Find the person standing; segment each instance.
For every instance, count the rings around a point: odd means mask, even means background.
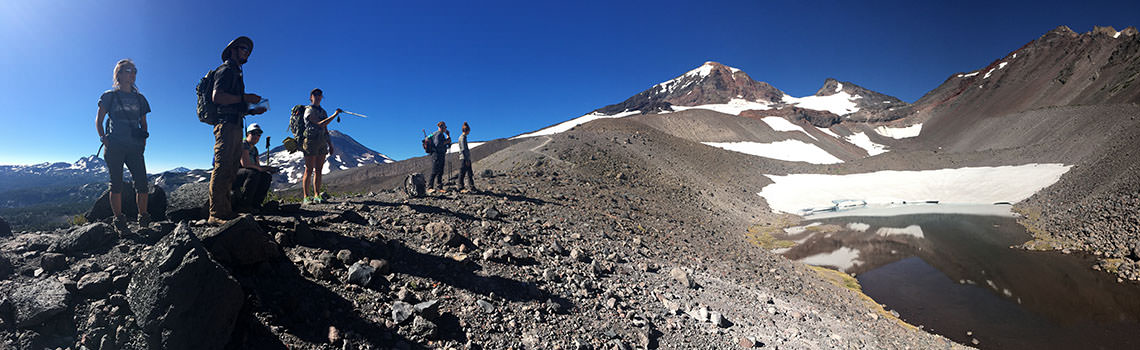
[[[258,213],[272,183],[272,174],[278,170],[273,167],[261,166],[258,158],[259,152],[257,146],[263,132],[258,123],[252,123],[246,130],[246,135],[242,147],[242,155],[240,161],[241,168],[237,172],[236,180],[233,185],[235,210],[240,212]]]
[[[438,192],[443,193],[447,192],[443,188],[443,175],[446,155],[451,144],[451,140],[445,122],[441,121],[437,123],[438,130],[430,136],[432,149],[432,171],[429,177],[428,188],[428,193]]]
[[[123,170],[124,164],[131,172],[138,210],[138,221],[140,226],[147,226],[151,220],[147,210],[148,186],[144,155],[146,139],[149,135],[146,115],[151,111],[147,100],[139,91],[136,84],[137,66],[129,59],[122,59],[116,63],[113,73],[113,82],[112,89],[105,92],[99,98],[96,122],[97,130],[101,142],[106,149],[104,157],[110,177],[109,203],[113,213],[112,223],[118,228],[125,229],[126,219],[122,211],[121,199]],[[104,117],[111,115],[105,128]]]
[[[210,181],[209,216],[208,223],[213,224],[221,224],[236,217],[232,207],[230,192],[239,167],[242,148],[243,120],[246,114],[263,114],[264,109],[248,111],[249,104],[261,102],[261,97],[255,94],[246,94],[242,67],[248,60],[253,48],[253,41],[245,36],[240,36],[229,43],[223,50],[221,56],[224,63],[215,70],[211,99],[218,107],[218,114],[222,121],[214,126],[213,132],[215,137],[213,168]]]
[[[467,122],[464,122],[461,127],[462,133],[458,140],[459,148],[460,171],[458,181],[460,193],[479,192],[475,187],[472,166],[472,161],[468,144],[468,136],[470,132],[470,128]],[[470,189],[465,188],[464,181],[465,177],[470,184]]]
[[[328,199],[323,197],[320,191],[321,187],[322,173],[328,154],[335,150],[332,144],[327,127],[343,110],[337,108],[332,116],[328,116],[326,111],[320,106],[323,96],[323,90],[316,88],[310,92],[310,105],[306,107],[304,113],[305,127],[302,148],[305,164],[305,169],[302,176],[303,198],[302,204],[313,204],[325,203]],[[312,186],[312,192],[308,191],[310,182]]]

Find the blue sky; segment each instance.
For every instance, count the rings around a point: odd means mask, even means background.
[[[196,121],[193,88],[201,76],[219,64],[220,49],[237,35],[249,35],[256,45],[245,70],[247,91],[269,98],[273,111],[246,121],[260,123],[276,145],[285,137],[289,106],[306,103],[309,89],[323,88],[326,110],[338,107],[369,115],[369,119],[346,117],[330,126],[397,160],[422,155],[418,139],[440,119],[454,125],[470,121],[473,141],[500,138],[536,130],[621,100],[712,60],[733,66],[794,96],[812,95],[828,76],[847,81],[912,102],[953,74],[979,68],[1062,24],[1084,33],[1095,25],[1130,26],[1140,12],[1138,2],[1004,2],[773,1],[349,1],[318,5],[312,1],[109,1],[7,0],[0,2],[0,103],[5,109],[0,118],[8,132],[0,140],[0,164],[25,164],[74,160],[94,153],[99,146],[94,125],[97,97],[110,87],[114,62],[129,57],[139,65],[138,85],[152,105],[147,160],[150,173],[176,167],[209,168],[213,138],[209,127]]]

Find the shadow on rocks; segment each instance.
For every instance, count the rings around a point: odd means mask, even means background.
[[[284,344],[278,335],[274,334],[273,327],[282,327],[284,331],[306,342],[316,344],[329,344],[329,326],[335,327],[340,333],[343,340],[334,346],[352,348],[360,343],[396,345],[400,343],[407,344],[412,349],[423,348],[380,324],[362,318],[353,302],[345,299],[325,286],[305,278],[294,264],[286,261],[280,261],[270,267],[254,270],[235,271],[235,276],[241,283],[246,292],[247,300],[227,349],[278,349],[297,348],[296,344]],[[269,320],[270,325],[266,325],[265,320]]]
[[[568,309],[574,305],[566,299],[539,289],[536,284],[497,276],[481,276],[475,273],[483,268],[473,261],[460,262],[447,258],[418,252],[405,246],[399,241],[389,241],[383,248],[387,250],[386,255],[392,258],[392,271],[433,280],[478,294],[488,296],[492,293],[499,297],[512,302],[529,301],[545,301],[549,299],[558,304],[564,310]]]
[[[426,214],[442,214],[452,216],[465,221],[479,221],[481,219],[469,214],[458,212],[452,210],[434,206],[422,204],[408,203],[392,203],[368,200],[361,203],[367,206],[392,207],[408,206],[417,213]]]

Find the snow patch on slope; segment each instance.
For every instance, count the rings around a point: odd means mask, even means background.
[[[806,208],[829,207],[836,198],[859,198],[870,204],[886,204],[910,201],[938,200],[942,203],[983,203],[1008,202],[1013,203],[1026,199],[1038,191],[1053,184],[1072,167],[1061,164],[1050,163],[992,167],[976,167],[915,171],[887,171],[842,175],[809,174],[767,175],[774,183],[763,188],[758,194],[765,199],[773,210],[790,213],[797,213]]]
[[[885,126],[881,126],[874,129],[875,132],[882,136],[897,139],[901,139],[915,137],[920,134],[923,124],[919,123],[914,125],[900,128],[894,128]]]
[[[608,115],[596,112],[591,113],[544,129],[539,130],[534,132],[513,137],[512,139],[517,139],[529,137],[549,135],[555,134],[567,131],[574,127],[594,120],[612,118],[619,118],[640,113],[640,111],[626,111],[612,115]]]
[[[760,101],[750,101],[738,98],[733,98],[728,103],[722,104],[710,104],[694,106],[671,106],[676,111],[682,111],[692,109],[704,109],[732,115],[737,115],[746,110],[768,110],[772,108],[768,103]]]
[[[855,145],[867,151],[870,157],[887,152],[886,146],[875,143],[863,132],[860,132],[844,138],[846,140],[850,143]]]
[[[728,150],[751,155],[780,160],[805,162],[815,164],[831,164],[842,163],[843,161],[815,145],[796,140],[786,140],[770,143],[746,142],[702,142],[707,145]]]
[[[451,153],[458,153],[460,150],[458,141],[454,143],[452,143],[448,151],[449,155]],[[468,142],[468,149],[470,150],[475,148],[485,143],[486,142]]]
[[[827,111],[837,115],[844,115],[856,112],[860,110],[854,101],[863,98],[857,95],[853,96],[846,92],[842,92],[827,96],[809,96],[798,98],[786,95],[782,98],[783,102],[802,108],[823,111]]]

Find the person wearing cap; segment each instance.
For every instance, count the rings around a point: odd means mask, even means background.
[[[443,181],[442,177],[444,171],[446,155],[451,145],[451,140],[445,122],[441,121],[437,123],[438,130],[430,136],[431,144],[434,148],[432,155],[432,171],[428,183],[428,193],[436,192],[443,193],[447,192],[443,189]]]
[[[223,121],[215,125],[213,131],[215,138],[213,168],[210,181],[209,212],[209,224],[221,224],[236,217],[231,201],[230,192],[240,166],[242,151],[242,131],[245,114],[263,114],[263,109],[248,111],[249,104],[261,102],[261,96],[246,93],[242,67],[248,60],[253,48],[253,41],[245,36],[240,36],[229,43],[220,54],[223,64],[214,71],[214,83],[211,98],[218,107],[218,114]]]
[[[233,202],[236,211],[241,212],[258,213],[272,183],[272,175],[278,171],[275,167],[261,166],[258,159],[259,151],[256,145],[259,143],[263,131],[257,123],[252,123],[246,130],[246,135],[242,145],[242,155],[240,159],[241,167],[238,171],[232,188],[233,192]]]
[[[112,89],[105,92],[99,98],[96,122],[98,134],[106,150],[104,156],[110,178],[109,201],[113,214],[112,222],[118,229],[125,229],[126,218],[122,212],[121,197],[123,185],[122,181],[124,164],[131,172],[138,210],[138,221],[141,226],[148,226],[150,219],[147,209],[148,187],[144,155],[146,139],[149,135],[146,114],[150,112],[148,101],[139,91],[136,84],[137,67],[131,59],[122,59],[116,63],[113,73]],[[105,128],[103,124],[106,115],[111,116]]]
[[[320,105],[323,98],[323,91],[318,88],[312,89],[309,96],[311,104],[304,109],[305,126],[302,148],[305,164],[305,169],[302,176],[303,197],[302,204],[323,203],[328,200],[320,192],[322,173],[328,154],[335,150],[332,144],[327,127],[330,122],[338,117],[342,110],[337,108],[332,116],[328,116],[326,111]],[[309,184],[312,184],[312,192],[309,191]]]

